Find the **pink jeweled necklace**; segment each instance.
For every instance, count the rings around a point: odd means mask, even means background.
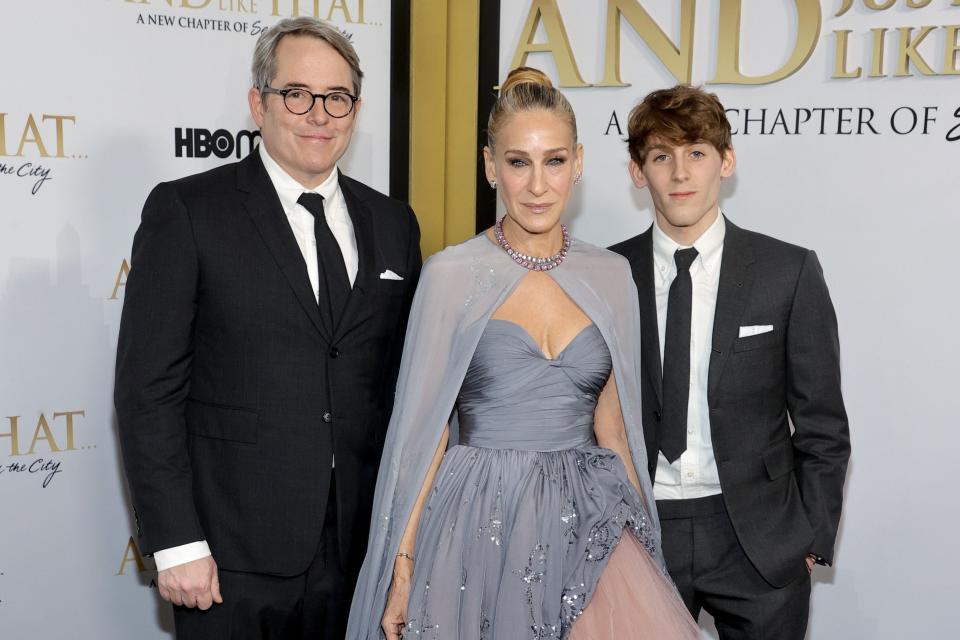
[[[566,225],[560,224],[563,238],[561,249],[554,256],[540,257],[525,255],[515,250],[506,239],[503,230],[505,216],[496,223],[494,230],[497,242],[516,263],[525,268],[532,271],[547,271],[558,267],[566,257],[571,243],[569,233]]]

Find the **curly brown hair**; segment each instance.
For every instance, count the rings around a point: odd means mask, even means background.
[[[671,88],[653,91],[631,110],[628,121],[628,149],[632,160],[642,167],[647,153],[654,143],[667,143],[676,146],[708,141],[721,155],[728,149],[732,148],[731,128],[723,106],[716,95],[700,88],[681,84]]]

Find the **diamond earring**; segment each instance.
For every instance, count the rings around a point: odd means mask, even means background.
[[[578,171],[574,179],[574,184],[579,184],[581,181],[582,176],[582,172]]]
[[[489,184],[492,189],[496,189],[497,188],[497,184],[496,180],[491,180],[490,179]]]

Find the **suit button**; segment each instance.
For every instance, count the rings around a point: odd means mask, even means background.
[[[325,412],[322,416],[322,421],[325,423],[332,423],[333,421],[332,414],[329,412]]]
[[[662,415],[660,411],[655,411],[654,414],[654,416],[657,422],[663,421],[662,420]]]
[[[334,347],[329,350],[328,354],[330,358],[335,359],[339,357],[340,356],[340,352],[338,348]]]

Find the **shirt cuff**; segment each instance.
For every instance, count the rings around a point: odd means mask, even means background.
[[[180,565],[207,557],[212,555],[207,542],[202,540],[170,548],[156,551],[153,555],[158,571],[162,571]]]
[[[823,557],[811,552],[807,555],[812,558],[815,564],[823,566],[830,566],[830,563]]]

